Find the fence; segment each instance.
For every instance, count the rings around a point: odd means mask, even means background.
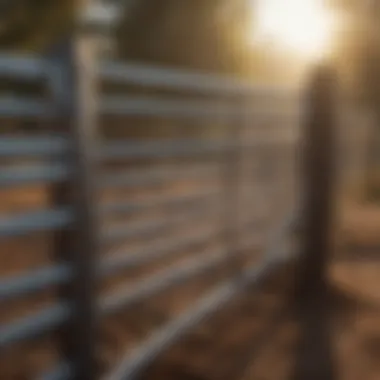
[[[103,377],[108,380],[132,379],[163,350],[201,320],[221,307],[248,284],[257,282],[287,257],[278,255],[277,251],[296,216],[288,211],[295,208],[294,194],[295,172],[293,155],[297,146],[297,129],[291,130],[288,138],[274,136],[280,131],[275,118],[286,121],[292,126],[297,125],[299,109],[297,93],[283,88],[248,84],[217,76],[112,62],[98,64],[93,58],[91,44],[82,45],[70,40],[48,57],[40,58],[4,55],[0,57],[0,75],[26,83],[39,83],[44,86],[40,97],[4,96],[0,98],[0,114],[12,133],[3,134],[0,140],[0,155],[4,160],[0,172],[0,184],[3,194],[17,194],[18,188],[28,193],[43,185],[44,199],[41,208],[10,213],[5,204],[1,209],[8,214],[0,218],[0,231],[3,261],[12,264],[3,266],[0,284],[0,300],[3,305],[32,296],[47,289],[57,289],[52,300],[35,311],[9,318],[0,329],[0,347],[7,349],[52,333],[59,344],[60,359],[50,371],[35,376],[41,379],[93,379],[99,377],[96,333],[101,319],[205,273],[213,274],[220,267],[227,271],[218,286],[155,332],[145,341],[136,347]],[[32,254],[33,248],[25,243],[22,253],[11,250],[16,240],[40,234],[44,231],[53,231],[51,245],[44,268],[37,261],[20,272],[20,262]],[[127,270],[159,262],[164,268],[99,297],[97,290],[102,279],[115,278]],[[171,126],[167,135],[153,138],[131,137],[132,131]],[[14,134],[16,117],[19,121],[36,120],[42,127],[32,132]],[[201,131],[212,130],[212,137],[197,132],[198,137],[174,137],[198,123]],[[100,88],[101,81],[112,86],[112,94]],[[257,209],[264,205],[262,195],[273,209]],[[182,259],[172,264],[175,254]],[[119,86],[125,86],[121,96]],[[147,246],[143,240],[154,243]]]

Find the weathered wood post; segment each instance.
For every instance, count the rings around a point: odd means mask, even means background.
[[[327,266],[331,251],[332,234],[333,224],[335,164],[336,149],[335,134],[337,129],[335,89],[335,75],[331,68],[320,66],[313,72],[311,81],[307,90],[304,119],[302,162],[303,199],[302,220],[303,230],[298,289],[301,303],[305,295],[309,298],[319,296],[325,292],[327,281]]]
[[[336,150],[335,133],[337,128],[336,113],[336,80],[334,71],[326,66],[318,66],[313,73],[306,94],[303,137],[303,149],[301,158],[302,166],[303,196],[301,249],[296,281],[296,305],[302,334],[299,349],[299,357],[294,380],[327,380],[335,378],[330,339],[328,315],[329,302],[328,285],[328,262],[331,255],[332,241],[334,198],[334,171]]]

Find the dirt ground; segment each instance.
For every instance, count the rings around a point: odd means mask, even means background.
[[[293,271],[292,266],[286,266],[265,281],[262,286],[249,288],[239,297],[230,302],[221,310],[203,322],[165,352],[160,355],[142,375],[141,380],[293,380],[293,368],[297,361],[296,350],[299,331],[297,321],[291,307]],[[331,266],[331,279],[349,301],[342,304],[338,303],[331,314],[333,353],[339,380],[380,380],[380,284],[380,208],[358,203],[350,203],[341,208],[335,256]],[[120,359],[127,349],[148,337],[151,331],[160,327],[184,310],[198,298],[231,274],[233,267],[215,270],[212,275],[203,275],[156,296],[147,301],[108,317],[101,324],[99,354],[102,370],[106,371]],[[58,349],[54,335],[49,335],[46,339],[18,345],[0,354],[0,380],[31,380],[57,361]],[[17,272],[26,268],[31,269],[50,262],[51,237],[45,235],[8,241],[1,246],[2,274]],[[47,292],[23,301],[15,301],[0,307],[1,321],[5,323],[25,313],[25,310],[32,311],[43,305],[48,305],[55,299],[54,292]],[[188,251],[168,257],[164,264],[154,264],[141,271],[122,272],[118,278],[104,284],[104,290],[109,291],[125,283],[126,275],[131,284],[142,276],[154,273],[195,253]],[[49,203],[39,192],[30,191],[28,203],[37,207]],[[200,230],[210,222],[201,218],[195,221]],[[25,210],[25,204],[12,204],[12,211]],[[185,231],[177,228],[170,233],[178,236]],[[13,192],[11,199],[26,199]],[[201,258],[204,250],[197,250],[197,254]],[[203,247],[205,252],[216,244]],[[22,252],[22,261],[16,252]],[[217,216],[216,226],[221,226]],[[186,192],[194,190],[186,186]]]
[[[261,287],[249,289],[238,299],[234,300],[221,311],[203,323],[183,340],[158,358],[142,377],[142,380],[158,379],[173,380],[180,379],[195,380],[292,380],[296,377],[294,372],[297,361],[297,342],[300,337],[299,323],[291,307],[293,269],[289,265],[277,273]],[[332,361],[336,379],[343,380],[380,380],[380,209],[371,205],[349,203],[343,208],[340,217],[335,256],[331,264],[330,280],[335,289],[339,289],[339,297],[329,310],[329,319]],[[321,356],[310,363],[310,368],[321,366]]]

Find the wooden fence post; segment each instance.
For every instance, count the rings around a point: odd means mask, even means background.
[[[337,148],[335,139],[335,135],[337,130],[335,88],[336,81],[332,70],[326,67],[318,67],[313,74],[306,96],[306,112],[304,121],[302,162],[303,200],[302,220],[303,226],[303,232],[299,278],[299,289],[301,296],[306,291],[307,298],[314,297],[324,292],[327,281],[327,266],[331,251],[333,221],[335,169],[335,160]]]
[[[302,165],[303,196],[301,249],[296,281],[296,303],[302,336],[299,348],[298,361],[295,374],[292,378],[296,380],[331,380],[335,378],[335,371],[333,363],[329,326],[328,262],[331,255],[334,199],[334,171],[336,151],[335,136],[337,125],[335,110],[336,105],[335,92],[336,79],[333,70],[327,67],[319,66],[313,73],[306,96],[306,110],[304,122],[303,138]]]
[[[56,260],[69,265],[73,272],[71,281],[58,290],[60,300],[71,308],[71,317],[58,333],[61,356],[72,367],[72,380],[93,380],[99,377],[96,361],[96,274],[99,233],[98,229],[95,196],[95,180],[94,169],[96,152],[96,118],[95,59],[94,42],[84,34],[77,32],[54,50],[51,55],[51,88],[58,117],[53,127],[68,139],[70,146],[66,159],[70,169],[70,180],[53,188],[52,203],[69,207],[73,214],[73,224],[67,229],[57,233],[54,247]]]

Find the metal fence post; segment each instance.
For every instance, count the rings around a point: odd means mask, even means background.
[[[334,180],[334,157],[336,153],[335,135],[337,127],[336,116],[335,81],[335,74],[330,68],[321,66],[314,71],[307,93],[303,137],[302,167],[303,193],[301,252],[296,281],[296,303],[302,335],[299,348],[296,372],[292,378],[296,380],[307,379],[314,380],[331,380],[335,378],[335,371],[333,362],[329,321],[328,266],[328,261],[331,255],[332,231],[333,226]]]
[[[74,216],[74,221],[70,228],[58,233],[55,240],[55,251],[56,259],[71,266],[73,273],[71,281],[58,290],[61,301],[67,303],[72,311],[70,320],[58,333],[62,358],[73,367],[73,380],[93,380],[99,377],[95,358],[96,338],[96,262],[99,246],[97,241],[99,237],[94,189],[94,170],[96,150],[96,113],[95,42],[84,34],[73,36],[55,48],[51,56],[51,89],[58,114],[56,126],[69,140],[72,148],[66,158],[72,171],[69,181],[53,189],[53,202],[70,206]]]

